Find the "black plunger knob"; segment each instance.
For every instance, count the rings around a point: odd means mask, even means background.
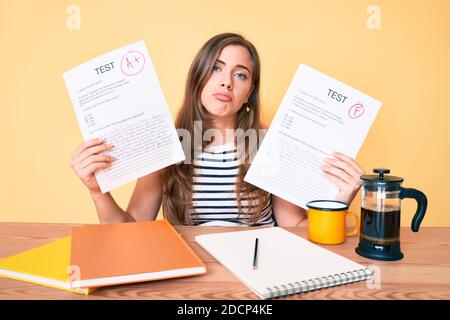
[[[388,174],[390,173],[390,169],[374,169],[373,171],[374,173],[378,173],[379,175],[379,179],[382,180],[384,179],[384,174]]]

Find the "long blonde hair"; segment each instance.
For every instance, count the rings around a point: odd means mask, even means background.
[[[236,129],[243,129],[236,131],[245,132],[250,129],[259,134],[261,129],[260,116],[260,101],[259,97],[260,79],[260,60],[256,49],[253,44],[240,35],[233,33],[223,33],[213,37],[205,43],[195,57],[188,73],[183,103],[177,115],[175,123],[175,128],[187,130],[192,138],[194,134],[194,121],[202,121],[201,138],[205,131],[212,127],[212,118],[206,109],[202,106],[200,98],[202,90],[210,77],[215,63],[223,48],[229,45],[237,45],[246,48],[250,53],[253,63],[252,83],[253,89],[247,104],[236,113]],[[193,167],[191,162],[171,165],[162,171],[162,188],[163,192],[162,205],[164,217],[173,223],[191,225]],[[250,199],[248,210],[245,214],[249,214],[248,222],[255,222],[259,217],[263,207],[269,197],[268,193],[244,181],[243,179],[250,165],[249,156],[254,153],[256,145],[249,145],[248,137],[244,137],[245,145],[245,158],[239,166],[239,173],[237,178],[236,193],[239,213],[243,213],[241,205],[242,198]],[[185,155],[194,155],[194,145],[190,142],[190,150],[185,150]],[[202,140],[201,151],[211,142]],[[254,201],[258,201],[257,209],[250,213],[250,209],[254,205]]]

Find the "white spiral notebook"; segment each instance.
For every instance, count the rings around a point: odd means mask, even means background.
[[[237,277],[258,296],[263,299],[267,299],[319,289],[369,279],[372,274],[370,270],[364,266],[316,245],[303,238],[281,228],[277,227],[241,231],[209,234],[196,236],[195,241]],[[258,250],[256,262],[256,269],[253,268],[253,259],[256,238],[258,238]]]

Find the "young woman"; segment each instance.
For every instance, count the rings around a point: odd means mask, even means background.
[[[202,138],[206,132],[216,132],[209,141],[203,138],[201,144],[187,146],[183,144],[186,154],[194,155],[194,159],[189,159],[138,179],[127,209],[121,209],[109,193],[102,194],[93,173],[113,165],[114,158],[103,153],[113,148],[98,139],[89,140],[80,145],[72,155],[71,167],[90,191],[101,223],[112,223],[155,219],[162,204],[164,217],[175,224],[200,225],[274,225],[275,221],[280,226],[299,226],[307,221],[305,210],[242,180],[250,165],[250,160],[255,151],[249,142],[238,148],[238,142],[249,140],[242,133],[253,131],[257,134],[261,132],[259,91],[260,83],[260,63],[257,51],[251,43],[238,34],[227,33],[217,35],[206,42],[195,57],[188,74],[184,99],[175,123],[176,129],[182,129],[193,137],[196,125],[201,124]],[[322,169],[325,176],[340,188],[336,199],[350,204],[360,187],[360,176],[365,172],[352,158],[336,152],[333,159],[328,159]],[[200,148],[201,154],[196,153]]]

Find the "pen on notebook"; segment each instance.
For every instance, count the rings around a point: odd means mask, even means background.
[[[257,254],[258,250],[258,238],[256,238],[255,241],[254,251],[253,262],[253,269],[256,269]]]

